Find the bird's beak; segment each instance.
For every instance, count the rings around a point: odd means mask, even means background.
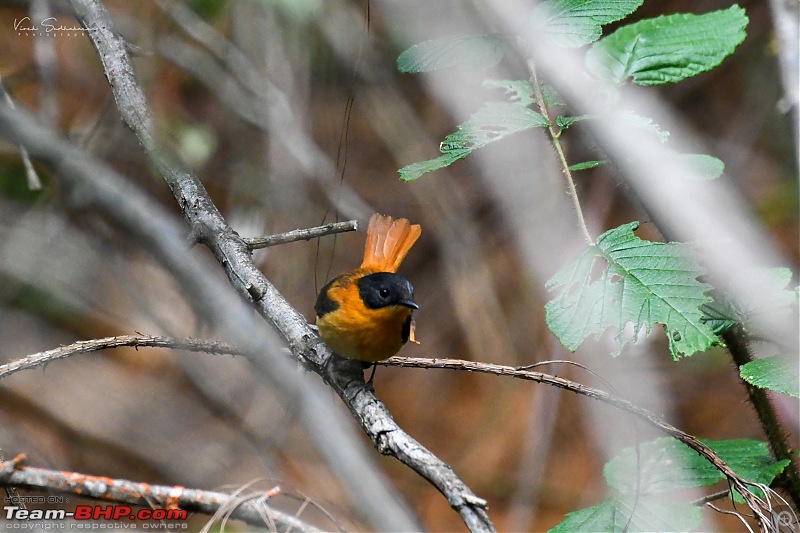
[[[419,309],[419,305],[411,299],[406,299],[408,300],[402,300],[397,303],[401,305],[408,307],[412,309]]]

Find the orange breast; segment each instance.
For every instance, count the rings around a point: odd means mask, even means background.
[[[374,309],[365,307],[359,295],[356,282],[359,276],[352,274],[344,274],[329,288],[329,297],[339,304],[339,308],[322,316],[318,316],[316,321],[320,335],[327,345],[340,356],[352,359],[374,362],[389,358],[397,353],[404,343],[403,332],[406,322],[410,320],[411,310],[403,306],[396,306]]]

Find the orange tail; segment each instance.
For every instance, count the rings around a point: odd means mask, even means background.
[[[404,218],[394,220],[389,216],[380,215],[376,213],[371,218],[369,222],[364,258],[360,268],[375,270],[382,272],[396,272],[408,252],[421,234],[421,225],[412,224]]]

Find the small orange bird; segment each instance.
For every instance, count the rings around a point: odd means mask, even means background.
[[[358,269],[341,274],[326,284],[321,290],[315,303],[316,321],[321,337],[331,350],[343,357],[372,363],[394,356],[408,340],[415,342],[413,329],[412,312],[419,307],[415,301],[413,287],[407,279],[395,273],[410,249],[420,236],[422,229],[403,218],[394,220],[388,216],[374,214],[369,222],[363,262]]]

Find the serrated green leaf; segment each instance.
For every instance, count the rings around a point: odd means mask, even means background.
[[[489,89],[503,89],[509,96],[510,101],[524,106],[528,106],[534,103],[533,90],[531,83],[527,80],[488,79],[483,81],[483,87]]]
[[[454,162],[465,157],[471,153],[472,149],[463,149],[459,150],[451,150],[441,156],[434,159],[419,162],[408,165],[398,170],[400,177],[403,181],[413,181],[425,174],[448,166]]]
[[[565,106],[567,104],[564,100],[556,90],[549,84],[545,83],[541,84],[542,94],[546,106],[551,107],[561,106]]]
[[[628,447],[605,464],[603,473],[608,485],[623,494],[635,494],[638,490],[641,495],[649,495],[696,487],[713,485],[724,478],[723,474],[704,458],[676,439],[667,437],[641,444],[638,448]]]
[[[589,531],[691,531],[699,526],[701,519],[700,508],[686,503],[679,503],[657,499],[663,495],[673,498],[669,493],[695,487],[710,486],[725,479],[724,475],[710,462],[676,439],[667,437],[625,449],[604,465],[604,477],[615,495],[597,505],[571,513],[551,531],[560,532]],[[788,460],[774,461],[765,442],[743,439],[707,440],[702,441],[738,474],[746,480],[767,485],[789,464]],[[756,488],[754,492],[759,496],[760,490]],[[735,492],[734,497],[741,497]]]
[[[615,115],[616,119],[623,121],[628,125],[653,134],[657,137],[661,143],[666,143],[669,137],[670,133],[662,128],[649,117],[642,116],[632,112],[625,111]]]
[[[674,83],[714,68],[744,40],[748,19],[742,7],[735,5],[730,8],[701,15],[679,14],[656,17],[625,26],[594,44],[587,54],[586,59],[588,68],[597,75],[620,85],[629,78],[639,85],[655,85],[667,83]]]
[[[655,501],[647,498],[640,498],[634,501],[613,497],[594,506],[570,513],[565,519],[549,531],[553,533],[598,532],[650,532],[654,531],[667,532],[687,532],[699,527],[702,517],[700,509],[690,504]]]
[[[489,102],[458,127],[458,131],[448,135],[441,144],[440,149],[444,154],[453,150],[468,149],[474,150],[517,132],[536,127],[546,127],[548,123],[544,116],[521,104],[505,102]]]
[[[776,312],[791,314],[798,303],[796,292],[788,287],[791,282],[793,275],[790,269],[782,267],[775,268],[756,268],[748,274],[755,286],[760,286],[774,296],[767,309],[759,307],[745,307],[739,303],[739,307],[743,309],[745,329],[755,320],[769,320],[769,314]]]
[[[712,328],[715,334],[720,336],[728,330],[741,322],[740,315],[733,305],[726,301],[715,298],[714,301],[706,303],[700,306],[701,311],[703,315],[702,321]]]
[[[608,162],[604,160],[591,160],[593,161],[588,161],[576,164],[569,166],[569,169],[573,171],[577,171],[589,169],[597,167],[603,165]]]
[[[402,180],[409,181],[419,178],[423,174],[449,165],[457,160],[465,157],[474,150],[517,132],[536,127],[545,127],[548,123],[544,116],[519,103],[513,102],[488,102],[466,122],[458,126],[458,131],[448,135],[440,145],[440,150],[443,155],[435,159],[416,163],[402,168],[398,171]]]
[[[740,476],[748,481],[769,485],[777,475],[781,473],[790,462],[787,460],[776,461],[770,452],[768,443],[749,439],[733,439],[721,440],[699,439],[710,448]],[[763,497],[757,489],[753,489],[759,497]]]
[[[666,437],[642,444],[638,449],[629,446],[604,466],[604,476],[608,485],[623,494],[632,495],[638,493],[644,496],[670,492],[695,487],[709,486],[723,480],[725,476],[712,464],[689,447],[674,438]],[[741,477],[751,482],[769,485],[776,476],[786,468],[788,460],[776,461],[769,452],[767,443],[748,439],[731,439],[727,440],[700,440],[710,448]]]
[[[791,461],[787,459],[776,461],[773,457],[766,442],[744,439],[715,440],[699,439],[710,448],[740,476],[749,481],[766,485],[770,485],[775,477],[781,473]],[[748,487],[759,498],[765,497],[762,490],[757,487]],[[737,491],[733,491],[733,500],[738,503],[744,503],[744,499]]]
[[[570,116],[560,115],[556,118],[556,124],[563,130],[567,129],[575,123],[593,118],[591,115]]]
[[[705,273],[691,257],[687,246],[679,243],[658,243],[641,240],[632,233],[640,224],[632,222],[606,232],[574,261],[560,270],[546,283],[549,290],[558,290],[555,298],[546,304],[546,319],[548,326],[566,348],[573,351],[590,335],[597,337],[609,328],[615,327],[620,348],[628,341],[624,334],[625,325],[630,322],[634,325],[634,342],[642,326],[648,331],[656,324],[663,324],[667,333],[671,352],[676,359],[721,344],[720,340],[702,320],[701,305],[712,300],[705,293],[712,287],[696,279]]]
[[[491,67],[500,61],[504,55],[505,41],[502,36],[495,34],[489,35],[470,35],[430,40],[419,43],[410,47],[401,53],[397,59],[397,67],[399,71],[407,73],[429,72],[448,68],[477,69]]]
[[[676,154],[675,157],[679,164],[688,166],[693,172],[693,178],[701,180],[709,180],[717,178],[724,172],[725,167],[724,162],[717,158],[706,154]]]
[[[550,41],[559,46],[577,48],[595,41],[600,38],[603,25],[619,20],[633,12],[642,5],[643,0],[549,0],[539,4],[532,12],[531,21],[534,31],[543,33]]]
[[[800,398],[800,367],[796,358],[784,356],[774,356],[754,360],[740,367],[740,376],[749,383],[755,386]]]

